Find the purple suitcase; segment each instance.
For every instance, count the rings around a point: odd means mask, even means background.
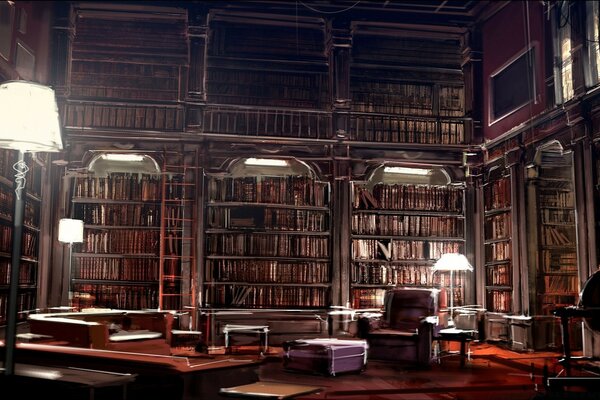
[[[283,355],[284,368],[294,370],[334,376],[339,373],[363,371],[366,367],[368,346],[366,340],[344,340],[332,338],[333,339],[306,339],[289,341],[283,342],[284,357]]]

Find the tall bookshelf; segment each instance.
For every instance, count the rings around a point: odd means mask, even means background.
[[[37,306],[37,294],[39,267],[39,250],[41,187],[41,175],[42,169],[28,154],[25,159],[29,169],[26,176],[25,199],[21,256],[19,268],[19,277],[17,293],[17,320],[25,320],[29,312],[35,310]],[[6,149],[0,149],[0,325],[6,324],[11,268],[14,203],[14,175],[13,164],[17,161],[16,152]]]
[[[564,306],[570,306],[577,304],[579,290],[576,227],[575,200],[572,158],[572,153],[563,153],[561,148],[550,147],[538,151],[538,167],[536,185],[539,248],[538,257],[536,312],[541,315],[550,315],[554,308]]]
[[[72,179],[72,218],[84,220],[84,243],[74,245],[70,287],[71,305],[77,308],[100,307],[123,309],[154,309],[184,311],[186,306],[196,306],[193,286],[197,280],[195,274],[195,236],[193,226],[195,222],[196,174],[195,159],[188,158],[185,153],[173,154],[165,151],[154,155],[134,154],[133,160],[119,158],[123,153],[107,161],[103,158],[106,154],[95,155],[90,162],[86,173],[76,172]]]
[[[280,160],[286,167],[253,167],[247,164],[249,159],[239,159],[227,173],[206,174],[206,211],[205,232],[206,242],[204,280],[204,302],[206,307],[255,308],[275,308],[321,309],[330,305],[331,290],[330,207],[330,183],[321,181],[308,166],[294,159]]]
[[[512,309],[512,294],[513,290],[512,275],[512,208],[510,175],[491,178],[483,187],[484,199],[484,215],[485,281],[486,307],[488,311],[502,313],[510,313]]]
[[[445,253],[464,253],[465,240],[464,191],[463,187],[450,185],[449,178],[438,169],[423,170],[406,168],[402,174],[389,173],[385,178],[385,167],[379,167],[367,181],[352,183],[352,197],[351,303],[354,308],[381,307],[385,290],[395,286],[416,286],[429,287],[434,286],[449,289],[449,274],[432,271],[433,264]],[[454,285],[454,304],[464,304],[464,274],[456,274]],[[416,175],[422,171],[426,171],[426,176]]]

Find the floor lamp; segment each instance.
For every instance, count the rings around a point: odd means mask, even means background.
[[[83,236],[84,222],[81,220],[64,218],[59,221],[58,242],[69,244],[69,253],[68,282],[68,297],[69,303],[72,299],[71,283],[72,273],[72,253],[73,243],[83,243]]]
[[[473,268],[464,255],[456,253],[445,253],[436,262],[433,267],[433,271],[450,271],[450,290],[449,299],[450,301],[448,326],[454,326],[453,317],[454,279],[454,271],[472,271]]]
[[[53,90],[48,87],[25,81],[10,81],[0,84],[0,148],[18,150],[18,161],[12,166],[15,172],[14,187],[15,194],[14,205],[9,291],[5,340],[5,352],[4,375],[14,375],[14,356],[18,307],[18,285],[21,256],[24,212],[24,199],[27,173],[29,169],[24,160],[24,152],[56,152],[62,150],[62,140],[57,106]]]

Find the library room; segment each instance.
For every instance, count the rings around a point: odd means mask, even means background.
[[[526,400],[589,399],[600,397],[600,7],[597,1],[294,0],[220,1],[0,1],[0,397],[82,399],[383,399]]]

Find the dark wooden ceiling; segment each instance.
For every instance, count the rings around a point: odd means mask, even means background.
[[[261,1],[223,1],[203,1],[181,2],[182,6],[189,8],[200,8],[205,9],[216,8],[236,10],[251,10],[255,12],[290,13],[300,16],[326,17],[335,21],[358,20],[400,23],[430,24],[452,26],[467,26],[472,24],[486,7],[492,4],[503,3],[496,1],[480,1],[470,0],[464,1],[452,0],[415,0],[411,1],[397,0],[283,0]]]

